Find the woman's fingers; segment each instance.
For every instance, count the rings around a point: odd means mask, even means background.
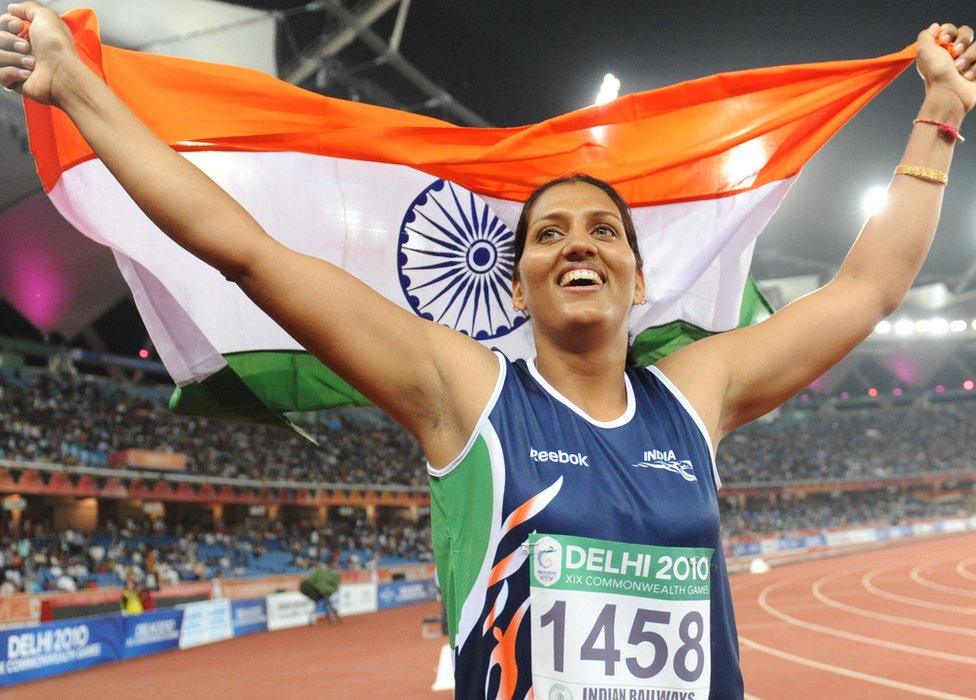
[[[35,59],[31,56],[25,55],[15,52],[0,50],[0,66],[7,67],[7,66],[20,67],[32,70],[35,66]]]
[[[5,31],[0,31],[0,50],[13,51],[23,54],[30,54],[30,46],[29,41],[19,38],[15,35]]]
[[[24,28],[24,24],[22,20],[9,14],[4,16],[6,26],[4,28],[10,33],[16,35],[20,34]]]
[[[950,23],[940,24],[940,28],[937,41],[953,43],[956,41],[958,29],[957,29],[956,25]]]
[[[0,85],[9,90],[17,89],[31,75],[31,71],[26,69],[13,67],[4,67],[0,69]]]
[[[974,33],[972,28],[966,25],[959,27],[953,48],[956,55],[960,56],[972,45],[974,37]]]
[[[973,43],[974,32],[969,26],[961,26],[958,31],[955,47],[958,55],[955,61],[956,68],[961,72],[966,79],[971,80],[976,76],[976,44]]]

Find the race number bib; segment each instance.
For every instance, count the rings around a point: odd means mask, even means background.
[[[529,536],[532,664],[534,697],[538,700],[653,700],[663,699],[707,700],[710,682],[710,565],[713,549],[646,546],[560,535],[533,534]]]

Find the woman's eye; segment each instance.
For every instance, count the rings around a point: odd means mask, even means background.
[[[542,241],[552,240],[559,235],[558,229],[553,228],[547,228],[540,231],[537,236],[537,240]]]
[[[616,237],[617,233],[613,227],[608,225],[603,224],[597,226],[594,230],[595,233],[603,237]]]

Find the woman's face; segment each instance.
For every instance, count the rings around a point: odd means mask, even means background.
[[[636,269],[636,259],[628,242],[618,207],[604,191],[587,183],[575,182],[554,186],[539,197],[530,210],[525,248],[513,286],[513,304],[520,309],[527,309],[538,328],[615,328],[626,325],[629,309],[644,300],[644,282],[642,272]]]

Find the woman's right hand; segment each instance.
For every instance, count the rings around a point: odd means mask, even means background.
[[[24,2],[7,5],[7,13],[0,15],[0,85],[39,103],[58,106],[59,102],[59,78],[63,84],[67,66],[80,62],[71,33],[56,12],[35,2]],[[25,23],[29,23],[29,34],[24,38],[17,37],[24,31]]]

